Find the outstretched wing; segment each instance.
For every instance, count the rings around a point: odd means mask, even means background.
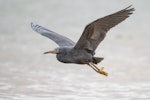
[[[73,41],[68,38],[61,35],[52,31],[47,29],[43,27],[38,25],[34,25],[32,22],[31,25],[32,29],[44,36],[45,36],[52,40],[60,46],[74,46],[75,44]]]
[[[95,21],[86,26],[83,32],[83,33],[77,43],[74,48],[77,49],[87,49],[93,52],[94,52],[97,47],[99,44],[104,38],[106,34],[110,29],[111,28],[123,21],[127,18],[128,18],[131,13],[132,15],[132,11],[134,11],[134,8],[129,8],[132,6],[130,6],[126,8],[113,14],[106,16]]]

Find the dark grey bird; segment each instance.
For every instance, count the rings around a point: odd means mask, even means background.
[[[135,9],[130,6],[126,8],[110,15],[104,17],[96,20],[86,26],[80,38],[77,43],[74,42],[68,38],[50,30],[44,27],[38,25],[34,25],[32,22],[31,25],[32,29],[44,36],[45,36],[52,40],[59,45],[59,47],[51,51],[48,51],[43,54],[45,54],[49,53],[56,54],[57,60],[64,63],[69,63],[82,64],[86,64],[88,65],[97,72],[106,76],[108,75],[108,73],[104,71],[103,67],[99,69],[96,65],[97,64],[101,62],[104,58],[100,57],[94,57],[96,48],[97,48],[101,41],[105,38],[106,34],[110,29],[123,21],[127,18],[129,17],[129,15],[133,13],[134,10]]]

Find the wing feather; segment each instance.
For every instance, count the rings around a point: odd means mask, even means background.
[[[95,21],[87,25],[84,30],[83,33],[77,43],[74,48],[77,49],[86,49],[90,50],[94,52],[97,47],[101,41],[105,38],[106,34],[110,29],[126,19],[127,18],[128,18],[131,13],[132,15],[132,11],[134,11],[134,8],[129,8],[132,6],[130,6],[113,14],[106,16],[102,18],[98,19]]]
[[[52,40],[60,46],[74,46],[75,44],[73,41],[66,37],[54,32],[43,27],[38,25],[33,25],[35,24],[31,23],[31,26],[33,30],[37,32],[46,37],[47,37]]]

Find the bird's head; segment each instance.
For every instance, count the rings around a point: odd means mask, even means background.
[[[54,48],[56,49],[52,50],[42,53],[44,54],[48,54],[49,53],[53,54],[57,54],[61,51],[60,50],[59,48]]]

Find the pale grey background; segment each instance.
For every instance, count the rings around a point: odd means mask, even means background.
[[[149,32],[150,22],[149,20],[150,16],[149,9],[150,11],[150,0],[0,0],[0,71],[0,100],[101,100],[149,100],[150,98],[150,49],[150,30]],[[54,31],[71,38],[72,40],[77,41],[82,33],[85,25],[96,19],[123,9],[132,4],[136,10],[133,15],[125,21],[109,31],[107,36],[97,49],[96,52],[96,56],[105,57],[104,61],[97,66],[104,66],[106,71],[110,73],[108,77],[97,74],[89,67],[85,65],[65,64],[59,62],[55,59],[55,55],[43,55],[42,53],[58,46],[55,43],[48,39],[34,32],[30,27],[30,21],[46,27]]]

